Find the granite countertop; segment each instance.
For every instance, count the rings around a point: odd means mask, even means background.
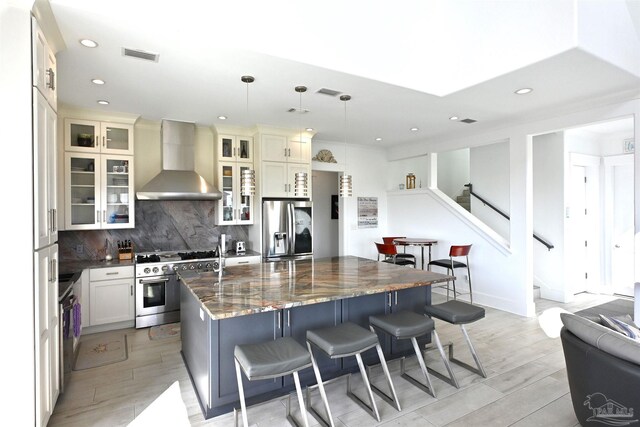
[[[179,273],[181,281],[199,301],[212,319],[221,319],[335,300],[440,283],[452,279],[452,276],[351,256],[307,260],[283,261],[227,267],[221,281],[218,283],[218,274],[213,272],[196,273],[192,272]]]
[[[114,259],[110,261],[100,260],[86,260],[64,261],[60,262],[59,270],[59,274],[64,274],[80,272],[85,269],[92,268],[118,267],[123,266],[134,266],[135,264],[134,260],[122,260]]]
[[[253,250],[247,249],[245,253],[243,254],[236,254],[235,251],[227,251],[224,255],[225,258],[243,257],[250,256],[261,256],[261,253]]]

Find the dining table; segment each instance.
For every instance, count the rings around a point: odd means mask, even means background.
[[[415,238],[403,237],[401,238],[397,238],[393,240],[393,244],[400,246],[417,246],[421,248],[421,267],[424,271],[424,248],[428,246],[428,258],[431,263],[431,247],[437,244],[437,240],[429,238]]]

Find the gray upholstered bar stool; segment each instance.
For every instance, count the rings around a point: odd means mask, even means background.
[[[351,322],[347,322],[333,327],[306,331],[307,343],[313,366],[319,386],[322,383],[316,360],[313,354],[312,346],[324,352],[332,359],[355,356],[366,388],[370,403],[366,403],[352,392],[350,383],[351,373],[347,377],[347,395],[368,412],[380,423],[380,416],[362,358],[361,353],[371,348],[376,347],[381,365],[384,371],[389,388],[392,396],[391,400],[395,403],[398,410],[400,410],[400,406],[380,344],[376,333]],[[308,388],[307,403],[308,409],[319,422],[326,426],[334,426],[326,395],[322,395],[329,420],[324,419],[312,406]],[[322,387],[319,392],[325,393]]]
[[[453,344],[449,342],[449,360],[454,363],[479,375],[486,378],[486,374],[478,356],[474,348],[464,325],[478,320],[484,318],[485,314],[484,308],[460,301],[456,300],[451,300],[440,304],[430,305],[425,306],[425,311],[428,316],[436,318],[455,325],[460,325],[463,334],[477,367],[477,369],[455,358],[453,354]],[[445,363],[449,376],[447,377],[429,367],[429,372],[444,381],[459,389],[459,384],[449,364]],[[446,356],[442,345],[435,328],[433,334],[439,351],[444,361]]]
[[[291,337],[285,337],[271,341],[253,344],[236,345],[234,349],[235,366],[241,405],[242,416],[244,427],[248,427],[248,423],[244,391],[242,381],[241,370],[249,381],[275,378],[287,375],[293,374],[299,404],[304,426],[308,427],[308,420],[299,379],[298,371],[311,366],[311,358],[308,351]],[[287,401],[287,418],[294,426],[301,426],[291,414],[290,409],[290,395]],[[234,408],[234,425],[237,426],[237,413]]]
[[[369,318],[372,332],[376,329],[382,331],[398,340],[405,339],[410,339],[412,343],[419,364],[424,377],[424,383],[411,376],[405,372],[405,358],[401,358],[401,376],[424,391],[436,398],[436,394],[431,382],[422,353],[416,338],[424,335],[431,334],[434,330],[434,321],[430,318],[414,312],[408,311],[402,311],[385,315],[371,316]],[[384,394],[374,385],[372,385],[378,394]],[[448,363],[447,358],[442,358],[446,365]]]

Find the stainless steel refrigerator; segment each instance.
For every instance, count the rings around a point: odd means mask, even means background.
[[[263,201],[262,211],[263,239],[263,257],[265,261],[273,261],[285,259],[301,259],[312,258],[313,252],[313,226],[312,201],[282,200]]]

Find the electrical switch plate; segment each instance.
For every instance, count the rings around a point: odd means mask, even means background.
[[[76,245],[75,250],[77,255],[78,254],[83,254],[84,250],[84,249],[83,245]]]

